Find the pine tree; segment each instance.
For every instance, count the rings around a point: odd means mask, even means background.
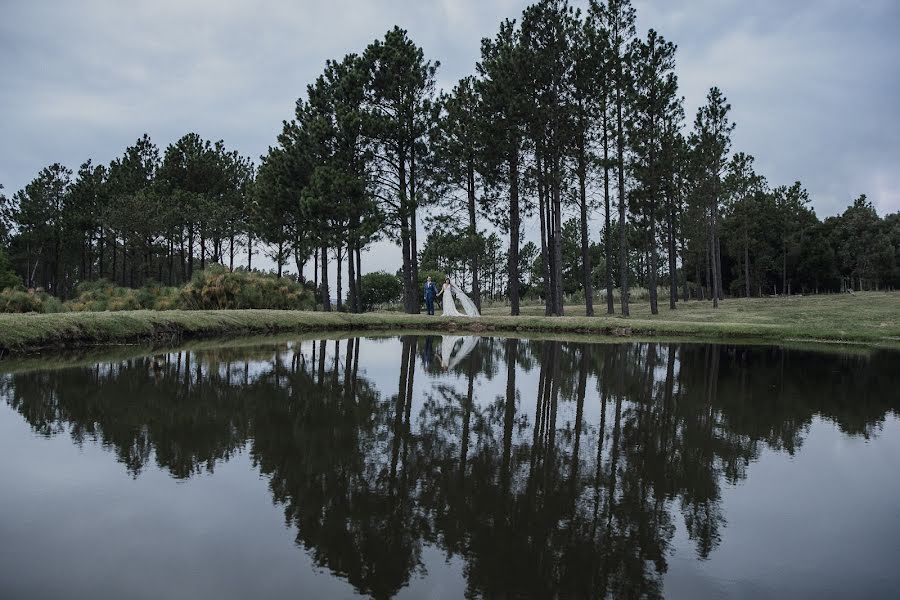
[[[623,316],[629,316],[628,246],[627,241],[627,221],[628,201],[626,195],[625,168],[625,118],[627,97],[630,86],[630,62],[629,49],[635,34],[635,11],[629,0],[608,0],[605,4],[592,0],[590,6],[591,12],[597,19],[601,29],[609,37],[607,46],[614,87],[614,119],[616,148],[617,152],[616,161],[618,181],[619,237],[619,259],[621,310]]]
[[[669,167],[667,154],[670,150],[666,135],[667,124],[678,120],[680,110],[680,100],[677,96],[677,80],[674,74],[674,62],[675,46],[664,39],[651,29],[648,33],[646,41],[637,40],[631,49],[634,81],[631,102],[632,109],[628,121],[628,136],[631,158],[630,166],[635,178],[635,188],[631,195],[634,209],[640,207],[647,224],[647,242],[649,253],[649,292],[651,314],[658,314],[658,243],[657,221],[664,203],[663,198],[666,192],[666,177]]]
[[[528,264],[520,259],[521,223],[523,214],[527,214],[529,206],[520,195],[523,155],[525,151],[525,116],[527,100],[525,96],[525,82],[526,64],[519,33],[514,22],[508,20],[503,22],[495,38],[482,40],[481,59],[476,68],[480,77],[476,84],[482,99],[485,180],[491,192],[485,195],[492,221],[509,234],[509,249],[507,253],[507,280],[510,314],[514,316],[520,314],[520,296],[521,264]]]
[[[564,314],[562,279],[562,204],[565,162],[571,151],[574,114],[572,103],[572,59],[571,46],[578,19],[566,0],[543,0],[525,9],[522,21],[522,42],[528,66],[530,88],[528,93],[531,100],[527,123],[535,154],[534,178],[538,194],[538,205],[541,225],[542,255],[545,274],[545,315],[560,315]]]
[[[718,88],[713,87],[707,95],[707,104],[699,109],[694,124],[694,131],[691,138],[698,162],[698,174],[701,193],[706,199],[706,219],[708,231],[709,265],[711,276],[711,293],[714,308],[718,308],[719,301],[723,298],[721,259],[721,247],[718,228],[723,192],[723,178],[727,164],[734,124],[729,121],[728,114],[731,108]]]
[[[471,296],[477,307],[481,309],[480,262],[484,250],[481,246],[482,239],[478,231],[478,218],[481,204],[478,197],[479,186],[483,189],[482,163],[483,149],[482,115],[481,101],[472,77],[465,77],[458,83],[450,94],[442,97],[441,102],[443,109],[435,143],[437,178],[441,185],[441,196],[448,213],[444,215],[444,220],[467,223],[465,229],[472,281]]]
[[[431,128],[434,113],[435,73],[440,63],[425,60],[423,51],[408,38],[406,31],[395,26],[382,40],[376,40],[364,51],[363,58],[369,70],[366,105],[366,131],[371,145],[376,196],[380,200],[391,231],[398,231],[403,263],[404,305],[407,312],[417,314],[420,310],[416,237],[418,208],[426,170],[421,167],[427,159],[428,149],[423,140]]]

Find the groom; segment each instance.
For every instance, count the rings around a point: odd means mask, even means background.
[[[427,314],[432,316],[435,314],[434,309],[434,302],[437,292],[435,284],[432,281],[432,277],[428,277],[424,289],[424,297],[427,309]]]

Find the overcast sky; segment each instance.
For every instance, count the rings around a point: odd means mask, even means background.
[[[328,59],[359,51],[395,24],[407,29],[429,58],[441,61],[438,84],[445,88],[474,69],[482,37],[494,35],[502,18],[517,17],[528,2],[515,0],[247,0],[132,0],[0,0],[0,180],[7,196],[27,184],[43,166],[60,161],[74,170],[87,158],[106,164],[146,131],[162,149],[190,130],[257,159],[274,141],[283,120],[291,117],[295,102]],[[881,214],[900,210],[900,0],[636,0],[639,34],[652,27],[678,45],[677,68],[689,122],[711,85],[719,85],[732,105],[736,126],[733,148],[756,156],[758,169],[774,186],[800,180],[808,189],[819,217],[837,214],[858,194],[866,193]],[[364,258],[364,271],[399,267],[399,251],[382,243]]]

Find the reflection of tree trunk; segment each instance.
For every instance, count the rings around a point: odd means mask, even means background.
[[[663,456],[670,457],[672,449],[669,448],[670,440],[670,422],[671,416],[674,412],[672,404],[673,399],[674,379],[675,351],[675,344],[669,344],[667,351],[667,367],[665,383],[663,415],[663,426],[661,434],[661,451]]]
[[[408,342],[408,355],[407,366],[408,370],[407,381],[407,387],[404,402],[404,422],[401,439],[402,441],[402,460],[403,468],[401,489],[405,491],[408,487],[409,468],[407,470],[409,444],[411,428],[410,423],[415,367],[415,359],[418,341],[418,337],[414,336],[410,336]],[[405,501],[402,506],[406,506]]]
[[[580,353],[579,374],[577,391],[575,427],[575,437],[573,446],[572,461],[570,472],[571,495],[574,502],[577,489],[577,485],[579,461],[580,443],[582,428],[583,411],[585,399],[589,356],[588,355],[590,346],[583,345]]]
[[[406,397],[408,386],[408,377],[410,358],[409,353],[410,341],[407,336],[402,339],[402,349],[400,373],[397,400],[395,406],[395,411],[393,429],[394,438],[393,440],[390,473],[390,484],[391,494],[393,494],[396,480],[397,469],[401,446],[402,428],[406,402]]]
[[[460,471],[460,480],[461,484],[465,482],[465,474],[466,470],[470,431],[470,423],[472,408],[474,384],[475,364],[475,360],[469,360],[467,393],[463,413],[463,428],[461,444]]]
[[[324,384],[325,368],[326,340],[321,340],[319,345],[319,349],[318,380],[319,385]]]
[[[516,392],[516,368],[518,345],[518,340],[509,337],[506,342],[507,384],[504,417],[503,452],[501,474],[501,484],[502,494],[505,499],[509,489],[512,437],[515,414]]]
[[[346,354],[344,370],[344,392],[345,396],[349,397],[351,390],[352,372],[354,341],[352,338],[347,340]]]
[[[607,357],[604,358],[600,381],[598,385],[601,398],[601,407],[600,422],[598,430],[598,434],[597,453],[594,484],[595,488],[594,506],[592,523],[591,538],[592,542],[595,538],[598,520],[602,485],[602,454],[605,437],[606,421],[606,406],[608,395],[609,385],[606,380],[609,362]]]
[[[623,371],[620,367],[619,372],[619,389],[616,394],[614,425],[612,440],[610,468],[610,480],[608,500],[607,529],[611,527],[616,498],[615,497],[616,491],[617,469],[619,457],[619,443],[621,428],[622,391],[624,383],[624,376]]]
[[[543,437],[545,398],[546,394],[545,389],[549,388],[549,368],[548,347],[554,342],[543,342],[541,350],[540,368],[538,390],[536,402],[534,430],[528,480],[529,489],[532,489],[533,478],[536,467],[539,461],[541,442]]]
[[[544,428],[547,430],[547,447],[545,463],[545,482],[546,488],[550,488],[553,480],[556,474],[555,455],[556,423],[560,380],[559,373],[560,366],[561,342],[552,342],[552,357],[550,395],[547,402],[549,406],[549,420]]]
[[[339,377],[339,367],[340,345],[340,341],[335,339],[335,346],[333,363],[332,382],[333,389],[337,389],[338,385]]]
[[[355,349],[354,352],[354,356],[351,380],[351,396],[354,400],[354,404],[356,401],[356,393],[358,377],[358,371],[360,355],[360,338],[358,337],[353,340]]]

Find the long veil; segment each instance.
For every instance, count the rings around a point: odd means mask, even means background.
[[[470,317],[479,317],[480,313],[472,300],[463,292],[459,288],[452,284],[451,285],[451,290],[453,293],[459,300],[466,315]]]
[[[441,351],[441,365],[446,369],[453,369],[472,351],[477,344],[479,338],[476,336],[464,336],[447,335],[442,336]],[[458,343],[462,340],[462,344]]]

